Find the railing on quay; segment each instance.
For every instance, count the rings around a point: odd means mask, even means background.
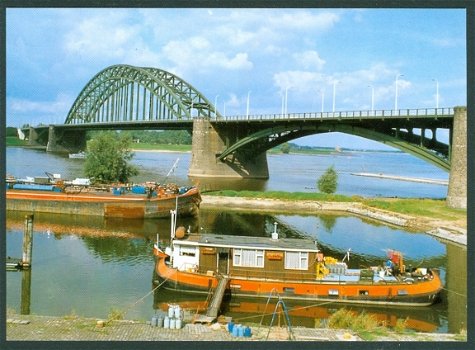
[[[271,121],[273,120],[278,121],[299,119],[300,120],[347,119],[379,119],[388,117],[401,118],[426,118],[449,117],[454,116],[454,108],[426,108],[424,109],[410,109],[388,110],[376,110],[348,111],[326,112],[314,112],[298,113],[276,114],[248,115],[227,116],[223,116],[215,121],[223,121],[227,122],[231,121]]]

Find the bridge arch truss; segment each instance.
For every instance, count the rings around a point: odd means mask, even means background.
[[[114,65],[103,70],[94,76],[85,86],[73,104],[65,120],[65,124],[102,123],[130,122],[191,119],[193,117],[217,118],[216,108],[201,93],[188,83],[177,76],[161,69],[145,67],[136,67],[128,65]]]
[[[362,137],[371,140],[383,143],[407,153],[411,154],[436,166],[446,171],[450,170],[450,154],[449,146],[435,140],[435,133],[432,139],[426,138],[422,135],[416,135],[412,134],[412,129],[386,128],[371,128],[364,125],[356,125],[333,123],[329,124],[297,123],[288,123],[290,124],[271,126],[257,130],[242,138],[228,147],[216,157],[223,162],[237,151],[243,154],[249,153],[249,155],[266,151],[283,143],[302,137],[317,134],[332,132],[339,132]]]

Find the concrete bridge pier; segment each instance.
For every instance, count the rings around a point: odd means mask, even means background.
[[[73,152],[77,152],[85,149],[86,145],[86,130],[66,130],[59,128],[55,127],[51,125],[49,128],[47,148],[46,147],[47,152],[69,153]]]
[[[221,161],[216,157],[231,144],[245,136],[246,131],[237,127],[233,128],[227,127],[220,128],[204,118],[194,118],[193,123],[192,150],[192,159],[188,175],[191,177],[210,177],[260,179],[269,179],[269,174],[266,153],[254,154],[251,149],[244,150],[227,157],[225,161]]]
[[[451,140],[451,151],[450,153],[451,165],[449,181],[448,193],[446,201],[448,207],[462,209],[467,209],[467,125],[467,111],[466,107],[454,107],[454,115],[453,128]]]
[[[45,146],[47,143],[48,138],[48,134],[43,127],[43,129],[38,129],[31,127],[30,126],[27,134],[28,140],[28,145],[31,146]]]

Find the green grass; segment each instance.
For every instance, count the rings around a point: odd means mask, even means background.
[[[248,191],[221,190],[208,192],[205,194],[220,196],[233,197],[256,198],[270,199],[291,200],[299,200],[322,201],[349,202],[353,202],[355,198],[341,195],[317,193],[299,192],[270,191],[265,192],[255,191]]]
[[[15,136],[7,136],[6,139],[6,146],[26,146],[28,143],[28,141],[22,140]]]
[[[400,213],[449,220],[456,220],[466,215],[466,210],[462,209],[456,209],[448,208],[444,199],[367,199],[363,199],[361,202],[371,207],[377,208]]]
[[[268,199],[293,200],[298,201],[302,200],[317,201],[342,202],[358,202],[373,208],[381,209],[403,214],[420,216],[437,219],[452,220],[466,219],[466,209],[452,209],[447,207],[444,199],[415,199],[393,198],[365,198],[358,196],[347,196],[335,194],[329,194],[305,192],[294,192],[272,191],[265,192],[255,191],[245,191],[221,190],[217,191],[206,192],[207,195],[214,195],[230,197],[259,198]]]
[[[186,152],[192,151],[191,150],[191,145],[177,144],[161,144],[139,143],[135,143],[130,147],[134,150],[154,150],[161,151],[159,150],[165,151]]]

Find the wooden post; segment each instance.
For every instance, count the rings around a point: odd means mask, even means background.
[[[21,288],[21,297],[20,310],[20,314],[24,315],[28,315],[30,314],[31,292],[31,274],[32,272],[30,268],[21,271],[22,275]]]
[[[23,239],[23,249],[22,262],[23,268],[28,268],[31,266],[32,254],[33,232],[33,223],[34,215],[25,215],[25,223]]]

